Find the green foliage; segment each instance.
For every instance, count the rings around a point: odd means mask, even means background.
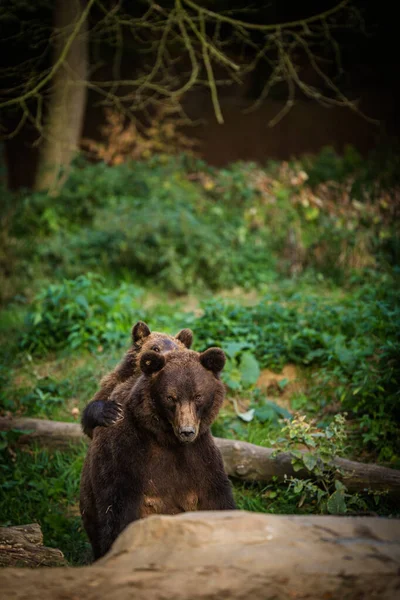
[[[131,184],[124,193],[109,198],[105,206],[97,211],[89,226],[73,231],[62,229],[44,246],[38,250],[40,259],[64,276],[77,276],[82,270],[82,264],[86,269],[97,270],[115,275],[123,275],[145,284],[153,280],[157,285],[182,294],[194,288],[216,289],[238,285],[246,286],[257,285],[265,279],[264,271],[271,263],[265,255],[265,244],[259,242],[259,236],[241,232],[242,224],[240,215],[229,214],[223,205],[210,201],[199,188],[182,174],[172,169],[170,165],[142,165],[131,170]]]
[[[42,193],[5,194],[4,233],[0,245],[0,272],[3,276],[4,297],[9,297],[13,290],[20,291],[19,279],[55,278],[61,280],[94,271],[114,280],[120,278],[147,286],[151,284],[180,294],[202,289],[261,288],[276,278],[278,273],[285,275],[310,271],[329,279],[344,281],[351,273],[375,264],[395,263],[399,256],[399,234],[395,216],[395,202],[386,190],[395,185],[396,159],[391,155],[385,158],[385,170],[379,175],[380,157],[371,158],[367,165],[376,173],[376,179],[365,173],[367,163],[351,147],[341,156],[326,148],[317,156],[288,164],[268,163],[264,169],[252,163],[235,163],[224,169],[211,168],[201,161],[184,155],[172,158],[159,155],[145,162],[108,166],[103,163],[89,164],[79,158],[57,199]]]
[[[304,158],[302,161],[304,167],[308,174],[310,186],[315,186],[326,181],[335,182],[342,182],[349,176],[355,174],[364,173],[364,168],[365,162],[361,156],[353,146],[346,146],[342,155],[340,155],[331,147],[327,146],[322,149],[318,155]]]
[[[141,295],[140,289],[125,283],[115,290],[105,287],[104,281],[99,275],[89,274],[85,276],[80,276],[73,280],[65,280],[60,284],[51,285],[38,294],[26,319],[26,331],[21,340],[21,347],[30,352],[45,351],[62,348],[68,346],[72,349],[86,347],[94,350],[99,344],[119,344],[124,339],[132,324],[134,309],[138,310],[138,300]]]
[[[79,517],[77,502],[79,495],[80,474],[85,453],[84,447],[61,453],[35,449],[25,452],[13,449],[14,438],[18,433],[10,432],[7,439],[0,440],[0,502],[1,525],[5,526],[39,522],[44,535],[44,544],[61,549],[70,563],[79,564],[90,560],[90,548]]]
[[[280,451],[289,452],[292,457],[292,463],[294,471],[307,471],[313,477],[309,479],[292,477],[289,480],[289,487],[299,498],[298,507],[301,508],[305,502],[313,502],[321,513],[344,514],[353,508],[367,510],[367,505],[364,499],[357,494],[350,494],[340,479],[344,475],[339,467],[334,464],[334,459],[341,456],[346,450],[347,435],[345,429],[345,417],[341,415],[336,415],[331,423],[324,429],[319,429],[307,422],[305,416],[298,416],[287,423],[282,430],[282,436],[278,441]],[[299,450],[304,447],[308,450]]]
[[[123,165],[113,170],[103,163],[91,164],[79,159],[71,170],[68,179],[56,199],[43,192],[26,193],[18,195],[18,212],[14,224],[14,231],[18,236],[25,235],[43,236],[65,230],[76,230],[86,223],[91,223],[97,211],[101,207],[113,202],[115,198],[126,193],[126,190],[131,188],[133,182],[132,172],[128,165]]]
[[[231,341],[224,345],[224,350],[227,356],[227,359],[224,371],[224,381],[230,390],[235,391],[243,391],[248,389],[255,385],[260,373],[260,369],[258,361],[252,353],[245,349],[247,345],[246,342],[240,342]]]
[[[50,417],[53,415],[56,407],[62,405],[64,401],[65,395],[62,388],[54,381],[48,378],[46,378],[42,381],[21,399],[20,406],[27,410],[32,414],[38,414]]]
[[[271,293],[258,304],[248,307],[213,300],[204,304],[204,314],[193,325],[200,348],[219,344],[230,353],[232,347],[237,349],[236,361],[243,349],[255,359],[262,368],[278,369],[288,362],[319,369],[316,377],[311,380],[309,397],[321,407],[337,402],[357,416],[364,416],[360,424],[364,442],[379,449],[386,460],[394,459],[399,450],[396,424],[399,420],[399,384],[400,380],[399,361],[400,302],[397,278],[373,282],[360,288],[351,295],[337,300],[291,291],[280,287],[278,294]],[[244,389],[239,366],[229,362],[225,381],[232,390]],[[263,410],[266,414],[273,409],[268,405]]]
[[[22,348],[32,353],[58,349],[117,347],[127,342],[131,324],[140,319],[148,320],[153,328],[170,331],[181,326],[191,326],[196,332],[196,348],[202,350],[213,345],[222,345],[228,358],[223,377],[229,389],[237,393],[248,392],[254,389],[261,368],[279,369],[289,362],[307,367],[318,368],[318,377],[311,380],[308,397],[320,407],[338,402],[355,416],[362,418],[360,425],[364,442],[378,449],[387,461],[398,455],[396,423],[399,419],[398,385],[400,380],[399,361],[400,301],[396,276],[373,279],[347,296],[336,298],[294,290],[295,285],[281,285],[251,307],[216,299],[205,301],[201,317],[181,312],[175,307],[160,303],[149,310],[143,309],[142,290],[124,283],[118,288],[107,288],[103,279],[96,275],[89,275],[49,286],[40,293],[27,314],[26,327],[21,340]],[[251,405],[247,419],[274,420],[284,417],[269,399]],[[40,395],[47,390],[37,390],[32,392],[40,405]]]
[[[106,347],[119,347],[129,341],[129,334],[133,323],[139,320],[148,320],[153,329],[162,329],[168,332],[178,328],[184,319],[173,303],[159,303],[150,313],[143,308],[143,290],[131,284],[123,283],[118,287],[108,288],[105,281],[100,275],[89,273],[70,280],[65,280],[59,284],[53,284],[44,288],[33,301],[25,319],[25,330],[20,340],[20,347],[24,350],[33,353],[64,349],[76,350],[84,348],[101,351]]]

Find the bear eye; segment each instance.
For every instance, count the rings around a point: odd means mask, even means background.
[[[167,401],[173,403],[175,403],[175,399],[174,397],[169,395],[168,397],[167,395]]]
[[[160,348],[158,346],[154,346],[151,348],[153,350],[151,351],[160,352]]]
[[[194,399],[196,400],[194,401],[200,401],[202,398],[203,397],[199,394],[197,394]]]

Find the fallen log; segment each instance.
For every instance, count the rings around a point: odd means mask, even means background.
[[[292,465],[290,453],[280,453],[274,457],[275,449],[266,448],[245,442],[221,438],[214,438],[222,454],[226,471],[229,476],[246,481],[269,482],[274,478],[281,482],[287,477],[309,478],[313,476],[306,469],[295,472]],[[18,440],[19,445],[24,445],[36,442],[47,447],[65,449],[78,442],[87,441],[79,424],[27,418],[0,417],[0,431],[16,429],[27,433],[22,433]],[[391,497],[400,498],[400,471],[372,464],[365,464],[336,457],[333,462],[337,469],[336,477],[344,483],[350,492],[361,492],[367,489],[374,491],[387,491]]]
[[[30,418],[0,417],[0,431],[5,431],[16,430],[23,432],[18,439],[18,445],[29,445],[35,442],[46,447],[58,449],[68,449],[73,444],[88,439],[84,435],[79,424],[75,423],[54,421],[42,419]]]
[[[246,600],[286,600],[292,598],[312,600],[332,599],[394,600],[398,595],[400,583],[400,520],[365,517],[301,516],[268,515],[238,511],[216,512],[209,511],[169,516],[154,516],[134,522],[119,536],[108,554],[92,566],[63,569],[1,569],[0,597],[9,600],[59,600],[84,598],[88,600],[160,600],[164,599],[185,600]]]
[[[0,567],[33,567],[46,566],[50,567],[61,566],[67,566],[67,562],[63,554],[60,550],[43,546],[43,537],[41,529],[39,525],[35,523],[22,526],[6,527],[0,527]]]
[[[295,472],[292,465],[292,458],[290,453],[284,452],[276,454],[276,449],[261,447],[253,444],[220,438],[214,438],[222,454],[226,471],[230,476],[247,481],[269,482],[274,476],[279,481],[283,481],[285,477],[312,478],[310,472],[305,469]],[[372,464],[366,464],[341,458],[334,458],[333,463],[337,469],[336,478],[344,483],[350,492],[362,492],[368,489],[375,491],[387,491],[393,497],[400,497],[400,471]]]

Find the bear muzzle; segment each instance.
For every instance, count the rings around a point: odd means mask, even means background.
[[[176,433],[178,434],[177,436],[180,441],[184,443],[188,443],[192,442],[196,439],[198,431],[198,429],[192,426],[183,426],[185,427],[180,427]]]

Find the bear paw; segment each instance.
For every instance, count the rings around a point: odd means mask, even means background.
[[[123,420],[124,416],[123,408],[121,404],[112,400],[107,400],[104,404],[101,416],[100,417],[101,425],[107,427],[115,424]]]

